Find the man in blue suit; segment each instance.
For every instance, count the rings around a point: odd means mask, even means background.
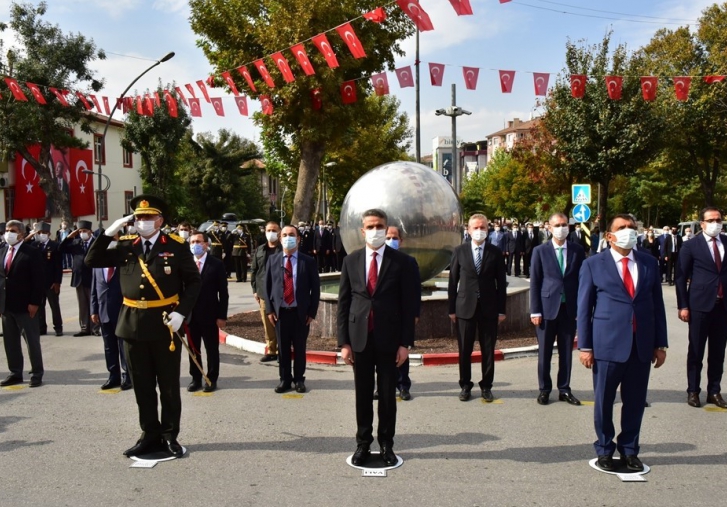
[[[536,401],[542,405],[548,404],[552,385],[550,368],[554,344],[557,338],[559,361],[557,384],[560,401],[565,401],[572,405],[580,405],[580,401],[571,393],[570,381],[577,312],[578,278],[580,269],[585,257],[585,252],[581,245],[567,240],[569,231],[567,215],[555,212],[550,218],[549,222],[553,228],[553,239],[534,248],[530,268],[530,292],[531,322],[535,325],[539,347],[538,376],[540,393]]]
[[[677,301],[680,320],[689,323],[689,346],[687,358],[688,405],[699,408],[701,404],[699,397],[701,373],[705,348],[709,342],[707,381],[707,403],[711,403],[723,408],[727,408],[727,404],[720,394],[727,337],[727,309],[724,298],[724,292],[727,288],[727,273],[725,251],[727,236],[720,233],[722,229],[722,215],[719,209],[712,207],[702,209],[701,224],[703,233],[684,243],[678,261],[678,266],[676,279]]]
[[[658,264],[651,254],[632,250],[637,240],[636,224],[630,215],[621,214],[614,217],[608,225],[606,235],[611,248],[587,259],[580,272],[577,319],[578,337],[581,364],[592,369],[595,395],[594,420],[597,439],[594,443],[598,466],[604,471],[614,471],[613,454],[617,449],[628,470],[635,472],[643,471],[644,467],[638,456],[640,431],[646,400],[651,362],[658,369],[666,359],[667,337],[666,318]],[[621,432],[614,444],[613,405],[620,384],[622,397]]]
[[[310,323],[316,318],[320,296],[320,279],[315,258],[298,252],[299,242],[299,232],[296,227],[289,225],[284,227],[281,232],[281,243],[284,250],[269,257],[266,266],[265,304],[270,322],[275,326],[278,344],[280,383],[274,390],[279,394],[291,389],[294,383],[296,392],[305,393],[306,345]],[[291,344],[295,355],[293,372],[291,375]]]

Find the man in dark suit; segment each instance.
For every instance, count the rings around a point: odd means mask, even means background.
[[[44,371],[37,313],[45,291],[45,276],[43,270],[38,268],[42,262],[41,251],[23,242],[27,230],[22,222],[11,220],[6,223],[5,243],[0,249],[0,259],[2,263],[0,270],[0,315],[2,315],[3,340],[10,375],[0,383],[4,387],[22,383],[24,360],[21,347],[21,334],[25,338],[31,365],[31,379],[28,387],[41,387]]]
[[[59,295],[63,274],[62,261],[63,263],[62,254],[58,251],[59,244],[50,239],[50,224],[43,222],[40,225],[40,229],[33,234],[36,240],[31,244],[41,251],[43,262],[46,289],[38,312],[39,318],[40,335],[48,335],[45,306],[47,301],[51,309],[52,321],[55,332],[55,336],[63,336],[63,323],[59,301]]]
[[[279,371],[280,383],[275,389],[275,393],[282,393],[291,389],[294,383],[296,392],[305,393],[306,344],[310,323],[316,318],[320,296],[320,280],[315,259],[299,252],[299,230],[293,225],[284,226],[281,233],[282,251],[270,256],[267,262],[265,280],[265,306],[268,318],[275,327],[279,353]],[[295,354],[293,370],[291,372],[291,344]]]
[[[192,311],[188,327],[190,348],[194,351],[198,363],[202,365],[201,346],[203,341],[207,355],[207,376],[211,383],[204,386],[204,392],[212,392],[216,390],[220,367],[219,342],[219,330],[224,328],[226,324],[229,298],[227,278],[223,262],[208,254],[210,239],[205,233],[195,233],[190,236],[190,244],[196,265],[201,275],[201,285],[198,298]],[[190,393],[200,390],[202,379],[202,373],[194,363],[190,361],[190,373],[192,380],[187,389]]]
[[[318,266],[319,273],[328,272],[329,268],[328,260],[333,247],[331,234],[329,230],[327,229],[323,220],[321,220],[317,231],[315,231],[314,238],[314,250],[313,252],[316,257]]]
[[[548,404],[552,385],[550,370],[554,343],[557,339],[559,364],[557,380],[560,401],[565,401],[573,405],[580,405],[580,401],[571,393],[570,383],[573,349],[576,326],[579,272],[585,257],[585,252],[581,246],[566,239],[568,235],[568,219],[565,214],[555,213],[550,218],[553,230],[553,239],[533,249],[530,284],[530,294],[531,322],[535,325],[539,346],[538,369],[539,393],[537,402],[542,405]]]
[[[722,408],[727,408],[727,404],[721,395],[721,384],[727,339],[727,308],[724,297],[727,286],[727,258],[725,258],[725,245],[727,245],[727,235],[721,234],[722,226],[722,213],[717,207],[706,207],[701,212],[701,224],[702,232],[683,244],[679,258],[676,279],[677,302],[680,320],[689,323],[689,345],[687,358],[688,404],[694,407],[701,407],[700,397],[699,399],[701,375],[705,350],[708,343],[707,395],[706,402],[714,404]]]
[[[482,378],[479,383],[482,398],[489,403],[495,400],[491,391],[494,378],[494,355],[498,326],[506,318],[506,275],[501,251],[485,242],[488,228],[487,218],[481,214],[473,214],[468,221],[468,232],[472,238],[471,242],[465,243],[455,248],[451,259],[448,289],[449,316],[453,323],[457,324],[458,334],[460,401],[470,400],[473,384],[471,380],[471,356],[476,338],[479,342],[482,358]]]
[[[677,268],[679,254],[682,248],[683,241],[681,236],[678,235],[676,228],[669,230],[669,234],[666,234],[663,242],[661,245],[661,255],[664,260],[666,268],[666,281],[670,286],[674,285],[675,272]]]
[[[586,233],[582,229],[580,223],[576,223],[573,230],[570,234],[569,241],[579,244],[585,251],[589,251],[589,243],[586,238],[587,237]]]
[[[71,254],[73,258],[71,284],[76,290],[79,313],[79,321],[81,330],[73,336],[84,336],[94,334],[100,334],[100,329],[92,324],[90,316],[90,300],[92,277],[92,269],[84,263],[84,259],[95,239],[92,234],[92,225],[90,221],[79,220],[77,229],[70,233],[59,245],[59,251],[63,254]]]
[[[614,471],[613,454],[617,449],[628,470],[635,472],[643,471],[644,467],[638,456],[640,431],[646,401],[651,362],[658,369],[666,359],[667,338],[666,317],[660,281],[659,267],[653,256],[648,253],[633,250],[637,240],[636,225],[631,215],[621,214],[614,217],[606,229],[611,248],[587,259],[581,269],[579,282],[577,324],[580,361],[585,367],[593,369],[595,401],[594,418],[597,439],[594,443],[598,466],[604,471]],[[619,385],[623,404],[621,415],[621,432],[614,444],[613,406]]]
[[[521,274],[521,262],[525,250],[524,233],[520,231],[518,224],[514,223],[511,230],[506,235],[508,247],[507,248],[509,255],[507,259],[507,276],[511,275],[513,272],[513,264],[514,266],[514,274],[519,277]]]
[[[524,243],[523,266],[523,271],[526,278],[530,278],[530,267],[533,250],[539,243],[538,230],[530,223],[526,223],[526,231],[524,235]]]
[[[334,230],[334,249],[336,261],[335,267],[336,271],[340,271],[342,268],[343,259],[345,258],[347,254],[345,248],[343,244],[340,226],[340,222],[339,221]]]
[[[123,347],[123,340],[116,335],[116,329],[123,299],[119,280],[120,276],[117,268],[112,266],[105,268],[93,268],[93,275],[91,295],[91,321],[100,326],[103,339],[106,364],[109,377],[101,387],[102,391],[119,387],[123,390],[131,390],[132,384],[128,372],[127,363]],[[109,246],[109,248],[115,248],[118,234]]]
[[[414,341],[416,302],[418,291],[412,271],[413,265],[408,256],[385,245],[387,215],[379,209],[371,209],[363,213],[363,226],[361,230],[367,246],[349,254],[344,261],[341,274],[337,319],[338,341],[344,362],[353,366],[356,403],[357,447],[351,462],[357,466],[364,465],[370,456],[370,446],[373,441],[373,392],[378,391],[378,426],[377,435],[384,463],[390,467],[398,461],[393,449],[396,421],[396,389],[398,378],[397,368],[408,359],[408,348]]]
[[[235,230],[230,235],[230,240],[233,244],[231,257],[234,263],[236,278],[236,282],[247,282],[248,266],[248,257],[252,243],[249,235],[243,227],[243,224],[238,223]]]

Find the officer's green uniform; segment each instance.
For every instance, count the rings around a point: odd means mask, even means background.
[[[218,222],[214,222],[212,227],[211,227],[206,231],[210,240],[209,249],[209,254],[223,261],[223,257],[224,247],[222,241],[221,233],[218,228],[217,232],[213,231],[213,228],[218,226]]]
[[[119,270],[121,288],[124,301],[117,324],[116,335],[124,340],[125,350],[139,412],[142,439],[162,437],[167,440],[176,439],[179,432],[181,412],[180,381],[180,365],[182,345],[175,337],[175,351],[170,350],[171,339],[169,327],[164,324],[163,313],[177,312],[185,316],[189,315],[196,301],[201,285],[201,279],[188,244],[178,236],[165,234],[160,232],[148,255],[144,255],[144,239],[136,234],[121,237],[114,249],[107,249],[113,238],[101,234],[92,244],[84,261],[91,267],[114,267]],[[163,201],[153,196],[139,195],[130,202],[135,215],[162,214],[165,207]],[[160,421],[157,410],[157,384],[162,408]],[[151,280],[153,279],[164,297],[160,297]],[[149,275],[144,273],[142,262],[146,264]]]

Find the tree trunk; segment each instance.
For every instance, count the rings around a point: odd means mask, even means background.
[[[609,190],[610,178],[604,177],[598,182],[602,185],[601,191],[598,196],[598,204],[596,209],[600,211],[600,216],[599,227],[601,231],[606,231],[607,224],[608,210],[608,196]]]
[[[312,215],[313,195],[316,189],[322,159],[324,155],[325,151],[324,143],[320,142],[303,141],[301,144],[301,159],[298,174],[296,190],[293,204],[294,208],[290,223],[295,224],[299,221],[308,221]]]

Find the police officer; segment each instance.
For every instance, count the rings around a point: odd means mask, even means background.
[[[119,270],[123,302],[115,334],[124,340],[124,347],[138,407],[142,435],[136,444],[123,453],[127,456],[137,456],[159,451],[166,451],[177,458],[183,455],[183,450],[177,440],[181,418],[180,367],[182,344],[173,332],[178,331],[194,306],[201,286],[201,279],[188,244],[177,235],[167,235],[160,231],[166,210],[166,202],[152,195],[139,195],[130,200],[130,207],[134,209],[135,227],[138,234],[122,236],[114,248],[109,248],[115,234],[123,228],[131,217],[120,218],[98,238],[89,250],[85,262],[89,267],[113,267]],[[161,404],[161,420],[157,411],[157,385]]]

